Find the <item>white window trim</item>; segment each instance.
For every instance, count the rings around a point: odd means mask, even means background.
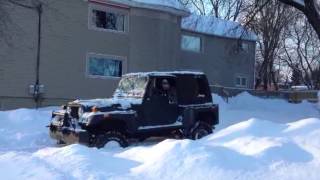
[[[204,38],[202,38],[202,36],[195,35],[189,34],[184,34],[182,33],[180,37],[180,48],[182,51],[195,53],[200,54],[204,52],[204,42],[203,44]],[[200,51],[197,51],[188,49],[184,49],[182,46],[182,38],[183,36],[187,36],[196,37],[200,39]]]
[[[97,31],[113,33],[124,34],[128,34],[129,30],[129,13],[119,9],[119,11],[117,8],[106,5],[101,5],[90,3],[88,7],[88,29]],[[92,10],[99,10],[107,12],[111,12],[123,14],[125,16],[124,21],[124,31],[121,31],[109,29],[100,28],[93,25],[92,19],[93,13],[92,15]]]
[[[238,87],[244,88],[248,88],[248,77],[243,75],[236,75],[235,80],[235,86]],[[237,78],[240,78],[241,81],[240,84],[241,85],[237,84]],[[246,85],[242,85],[242,80],[245,79],[246,79]]]
[[[95,53],[87,53],[86,58],[86,63],[85,72],[86,78],[95,79],[117,80],[121,79],[121,75],[120,77],[110,76],[104,76],[94,75],[90,75],[89,70],[89,63],[90,57],[97,57],[109,59],[118,60],[122,62],[122,74],[123,76],[126,72],[125,70],[126,64],[125,66],[126,58],[126,57],[121,56],[111,55]]]

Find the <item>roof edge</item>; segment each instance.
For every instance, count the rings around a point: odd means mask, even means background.
[[[257,42],[257,39],[252,39],[244,37],[237,37],[239,38],[226,36],[221,35],[217,35],[217,34],[210,33],[199,31],[194,30],[190,29],[184,28],[181,27],[181,30],[184,31],[188,31],[188,32],[200,34],[209,36],[213,36],[215,37],[227,39],[242,40],[253,42]]]
[[[85,0],[85,1],[93,3],[98,3],[108,5],[115,5],[115,4],[132,7],[135,8],[139,8],[155,10],[172,14],[183,17],[186,17],[190,15],[191,13],[186,9],[179,9],[177,8],[164,5],[147,3],[134,1],[130,0]]]

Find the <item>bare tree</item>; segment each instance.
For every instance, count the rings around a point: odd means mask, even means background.
[[[192,9],[197,13],[203,15],[207,15],[228,20],[237,21],[248,28],[254,31],[259,36],[258,43],[257,63],[258,75],[261,81],[257,81],[256,85],[264,84],[264,89],[267,89],[273,83],[277,89],[278,76],[280,75],[279,69],[275,69],[276,55],[280,47],[282,34],[290,19],[290,13],[287,7],[276,0],[248,0],[244,1],[240,0],[182,0],[186,6]]]
[[[257,61],[260,61],[260,67],[257,74],[259,78],[256,83],[256,88],[262,84],[264,89],[266,90],[273,84],[276,89],[278,89],[278,80],[276,76],[278,74],[275,68],[275,63],[277,55],[281,46],[281,40],[283,36],[283,33],[286,28],[291,20],[291,9],[284,5],[276,1],[272,0],[263,6],[263,8],[259,9],[254,17],[249,21],[248,26],[258,34],[259,39],[257,49]]]
[[[201,15],[206,15],[211,16],[222,19],[234,21],[237,21],[239,17],[241,17],[242,13],[245,12],[248,7],[248,0],[180,0],[183,4],[194,12],[195,12]]]
[[[320,62],[320,41],[317,37],[316,33],[310,24],[309,24],[307,19],[300,13],[298,13],[295,19],[291,24],[287,31],[286,30],[283,46],[283,50],[284,52],[281,58],[293,71],[301,71],[301,78],[304,84],[308,86],[309,89],[313,89],[317,87],[320,82],[318,82],[317,72],[316,72],[319,66]]]
[[[319,39],[320,39],[320,16],[320,1],[318,0],[278,0],[281,2],[291,6],[299,10],[305,15],[308,20],[309,24],[310,23],[317,34]]]

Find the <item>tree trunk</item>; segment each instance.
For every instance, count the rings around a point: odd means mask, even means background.
[[[316,5],[317,7],[316,1],[318,0],[304,0],[305,5],[300,4],[300,3],[293,0],[279,0],[279,1],[295,8],[299,10],[304,13],[307,18],[309,23],[310,23],[317,34],[319,39],[320,39],[320,28],[319,24],[320,20],[320,12],[318,11]],[[320,7],[318,7],[319,8],[320,10]]]
[[[306,11],[304,12],[308,20],[308,21],[312,26],[317,34],[319,39],[320,39],[320,12],[317,11],[316,4],[315,0],[305,0],[305,7]]]

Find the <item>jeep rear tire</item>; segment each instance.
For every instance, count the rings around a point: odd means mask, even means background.
[[[191,139],[196,140],[200,139],[208,135],[213,133],[213,131],[211,127],[206,123],[200,122],[196,128],[192,131],[191,135]]]
[[[96,138],[95,146],[98,148],[102,148],[106,146],[107,144],[112,142],[116,142],[118,143],[120,147],[124,148],[128,146],[129,144],[127,138],[121,132],[115,131],[110,131],[106,133],[101,135],[98,135]]]

